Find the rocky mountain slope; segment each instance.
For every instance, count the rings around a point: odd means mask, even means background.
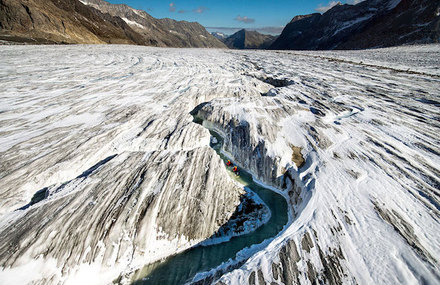
[[[159,20],[152,17],[145,12],[123,5],[114,5],[104,1],[53,0],[0,0],[0,39],[12,41],[21,41],[35,43],[109,43],[180,47],[225,47],[222,43],[209,34],[199,23],[178,22],[171,20]]]
[[[345,49],[362,48],[400,45],[410,43],[431,43],[440,42],[440,2],[432,0],[422,0],[416,1],[402,0],[387,16],[376,22],[372,22],[361,33],[352,35],[346,42],[340,44],[337,48]]]
[[[248,31],[243,29],[230,36],[222,41],[230,48],[235,49],[265,49],[269,47],[277,37],[270,35],[266,35],[259,33],[256,31]]]
[[[328,49],[354,49],[391,46],[414,43],[425,43],[440,42],[440,4],[434,0],[367,0],[355,5],[336,5],[322,15],[318,13],[294,17],[291,22],[287,25],[277,40],[271,45],[269,49],[288,49],[305,50]]]
[[[0,29],[2,38],[7,39],[10,37],[22,38],[23,41],[38,42],[69,43],[115,43],[138,44],[149,44],[145,40],[125,23],[122,19],[105,14],[97,10],[86,6],[78,1],[56,0],[52,1],[34,0],[0,0]]]
[[[156,19],[144,11],[135,9],[123,4],[111,4],[102,0],[82,0],[81,2],[99,10],[104,13],[107,13],[113,16],[119,17],[125,21],[130,27],[144,37],[153,41],[155,46],[186,47],[211,47],[224,48],[225,46],[217,39],[207,32],[203,26],[196,22],[177,21],[172,19]]]

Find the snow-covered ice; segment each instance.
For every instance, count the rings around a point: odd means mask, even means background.
[[[364,51],[289,52],[188,49],[166,49],[130,46],[2,46],[0,77],[0,282],[20,284],[36,281],[54,284],[76,282],[95,275],[94,283],[109,283],[123,273],[185,249],[209,238],[233,213],[243,192],[229,177],[220,160],[209,146],[210,134],[204,127],[193,123],[189,112],[202,103],[199,114],[225,138],[225,151],[258,179],[282,192],[290,204],[290,224],[271,241],[255,247],[251,258],[238,268],[219,277],[226,284],[250,284],[262,278],[269,283],[311,282],[315,281],[369,284],[439,283],[440,231],[439,211],[440,165],[440,45],[428,45]],[[292,147],[298,147],[305,160],[304,165],[296,165],[292,158]],[[44,195],[42,202],[29,203],[39,189]]]

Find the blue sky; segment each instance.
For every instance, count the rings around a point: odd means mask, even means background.
[[[309,14],[317,11],[322,12],[336,3],[335,1],[309,0],[211,0],[173,0],[169,1],[163,0],[106,0],[115,4],[124,3],[134,8],[144,10],[156,18],[170,18],[178,20],[193,21],[198,22],[207,28],[209,32],[216,31],[223,32],[230,34],[241,28],[254,29],[264,33],[270,33],[274,34],[281,31],[282,29],[294,16],[302,14]],[[349,4],[360,0],[348,0]],[[347,0],[345,0],[341,3],[347,3]]]

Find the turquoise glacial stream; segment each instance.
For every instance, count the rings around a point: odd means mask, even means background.
[[[158,284],[162,285],[183,284],[192,280],[197,273],[207,271],[220,265],[231,258],[235,258],[236,254],[241,250],[252,245],[261,243],[265,240],[276,236],[288,222],[288,208],[285,198],[279,194],[254,182],[252,176],[241,168],[239,178],[228,167],[228,171],[233,179],[239,182],[244,186],[249,188],[259,196],[269,208],[271,212],[271,217],[268,222],[264,224],[254,231],[237,237],[233,237],[227,242],[205,246],[198,245],[178,254],[148,265],[137,271],[132,278],[132,284]],[[223,141],[219,135],[210,129],[211,135],[218,139],[218,143],[211,146],[226,163],[227,158],[220,151]],[[200,124],[200,121],[194,121]]]

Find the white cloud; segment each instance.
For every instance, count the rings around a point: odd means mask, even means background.
[[[173,2],[172,1],[169,5],[169,11],[171,12],[175,12],[176,10],[175,3]]]
[[[203,6],[201,6],[195,9],[193,9],[193,12],[201,14],[202,13],[206,11],[207,9],[208,11],[208,8]]]
[[[254,23],[255,21],[255,19],[251,18],[249,18],[246,16],[241,17],[239,14],[235,19],[237,21],[245,23]]]
[[[346,4],[350,4],[355,5],[364,1],[366,0],[350,0],[346,2],[348,3]]]

